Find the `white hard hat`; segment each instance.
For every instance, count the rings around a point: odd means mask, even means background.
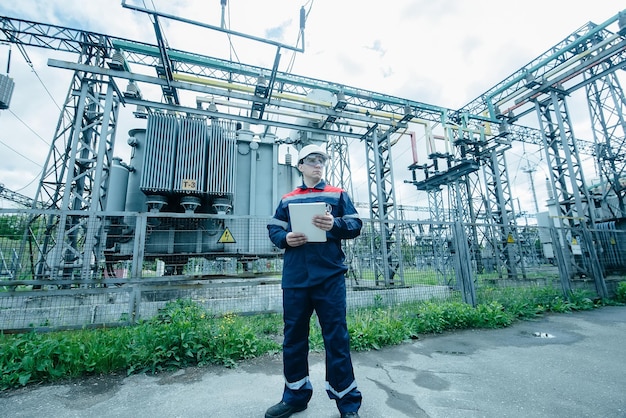
[[[298,162],[302,161],[303,159],[309,155],[314,154],[318,154],[323,156],[324,158],[329,159],[330,157],[322,148],[316,145],[307,145],[300,150],[298,156]]]

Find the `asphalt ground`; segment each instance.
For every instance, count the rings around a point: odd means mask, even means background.
[[[546,315],[535,320],[518,322],[508,328],[493,330],[465,330],[436,335],[425,335],[412,342],[375,351],[353,353],[355,373],[364,398],[360,417],[400,418],[405,417],[453,418],[494,417],[605,418],[626,417],[626,306],[600,308],[591,311]],[[244,362],[234,369],[219,367],[189,368],[170,373],[94,377],[59,384],[33,386],[0,392],[0,417],[82,417],[186,418],[205,417],[263,417],[266,409],[280,399],[283,384],[280,354]],[[307,410],[292,416],[296,418],[339,418],[339,413],[324,391],[324,357],[322,353],[311,353],[311,378],[315,392]]]

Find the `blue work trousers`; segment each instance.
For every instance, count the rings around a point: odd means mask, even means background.
[[[362,397],[356,385],[350,352],[349,335],[346,320],[346,291],[344,274],[330,278],[315,287],[283,289],[284,336],[283,349],[283,360],[285,383],[283,401],[294,406],[304,406],[309,402],[313,390],[309,377],[309,367],[308,363],[310,322],[313,312],[316,312],[321,328],[325,347],[326,367],[326,389],[328,396],[336,401],[339,412],[358,412]]]

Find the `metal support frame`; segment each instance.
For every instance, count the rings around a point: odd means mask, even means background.
[[[345,136],[337,135],[329,135],[328,138],[327,151],[330,156],[330,160],[326,170],[326,177],[330,183],[347,191],[352,198],[352,182],[348,144]]]
[[[105,209],[108,190],[108,176],[112,158],[119,103],[119,92],[113,82],[92,74],[75,72],[57,129],[34,200],[43,202],[46,208],[60,210],[59,214],[49,216],[43,236],[38,237],[40,252],[35,272],[35,278],[73,277],[76,269],[80,269],[80,278],[87,278],[96,269],[102,258],[103,224],[97,213]]]
[[[488,206],[487,213],[491,217],[487,220],[487,224],[493,226],[490,231],[493,233],[492,246],[497,267],[498,273],[501,277],[505,276],[510,279],[517,279],[520,273],[525,277],[524,269],[519,248],[519,239],[516,222],[516,218],[511,191],[505,154],[503,148],[498,147],[490,150],[487,157],[488,161],[482,166],[486,186],[485,205]]]
[[[327,149],[330,159],[326,172],[326,177],[329,183],[346,190],[349,196],[354,200],[353,192],[348,143],[346,137],[339,135],[328,135]],[[342,245],[346,258],[346,265],[353,266],[352,260],[356,255],[356,251],[353,240],[343,240]],[[358,280],[355,276],[352,271],[348,271],[347,276],[352,280],[353,278],[358,285]]]
[[[403,264],[401,249],[402,240],[398,224],[397,208],[395,204],[395,193],[392,166],[390,132],[379,137],[379,130],[375,126],[365,140],[368,177],[370,211],[373,227],[377,224],[380,231],[371,231],[380,236],[379,247],[373,253],[380,256],[380,260],[375,260],[375,283],[378,285],[382,284],[386,286],[404,285]]]
[[[449,202],[455,217],[453,221],[461,221],[466,229],[465,233],[468,238],[471,259],[474,263],[477,271],[482,272],[484,268],[480,246],[479,234],[477,222],[479,213],[483,213],[482,202],[482,193],[480,181],[478,174],[480,152],[485,143],[481,138],[474,138],[475,132],[469,128],[467,115],[461,116],[457,113],[449,116],[452,123],[447,125],[447,135],[455,146],[455,155],[456,167],[468,166],[467,170],[459,170],[458,177],[449,184]]]
[[[452,224],[453,239],[452,240],[452,246],[454,253],[455,270],[459,289],[462,293],[463,301],[468,304],[475,307],[477,302],[471,263],[471,252],[469,243],[470,239],[466,234],[466,229],[461,222],[457,221]]]
[[[443,200],[443,191],[439,186],[431,189],[427,191],[428,201],[428,207],[431,221],[432,221],[429,232],[431,237],[433,256],[434,257],[433,264],[440,283],[445,284],[449,284],[451,273],[448,261],[451,255],[449,237],[450,233],[449,229],[443,226],[445,222],[451,221],[446,215]]]
[[[604,63],[600,68],[591,68],[585,78],[596,80],[585,85],[589,110],[593,131],[593,137],[596,148],[596,157],[601,176],[600,193],[599,200],[606,203],[606,208],[615,218],[626,217],[626,140],[626,98],[623,90],[615,73],[610,73],[603,77],[596,78],[595,74],[609,65]],[[612,204],[610,197],[616,201]]]
[[[256,91],[259,76],[270,74],[269,83],[262,98],[263,109],[285,109],[334,122],[321,125],[315,124],[299,128],[321,134],[358,138],[365,141],[372,218],[380,222],[382,261],[380,272],[385,284],[395,284],[396,275],[402,279],[401,234],[393,225],[397,218],[392,170],[390,135],[413,118],[440,123],[448,130],[452,124],[463,127],[447,133],[455,140],[458,164],[430,179],[426,188],[448,184],[450,205],[470,229],[468,235],[478,268],[482,270],[476,221],[481,212],[504,213],[509,211],[510,195],[504,182],[508,183],[501,167],[503,161],[491,159],[488,192],[499,196],[500,207],[487,208],[483,199],[477,199],[481,189],[476,171],[481,154],[497,141],[500,121],[505,117],[510,123],[511,139],[534,142],[540,137],[553,168],[551,173],[563,216],[571,220],[583,217],[594,225],[593,212],[582,206],[592,203],[585,190],[577,154],[585,145],[567,132],[568,115],[559,108],[562,100],[553,98],[546,102],[545,94],[568,94],[626,67],[626,41],[622,30],[615,34],[608,29],[618,21],[618,14],[599,25],[587,24],[529,64],[460,110],[455,111],[423,103],[280,72],[277,68],[280,48],[298,49],[279,44],[274,68],[266,69],[172,49],[163,43],[157,30],[157,46],[85,31],[0,17],[0,41],[77,53],[81,57],[65,104],[35,200],[66,212],[63,220],[49,219],[46,232],[58,231],[54,242],[50,234],[41,245],[42,253],[57,251],[52,261],[57,267],[39,264],[38,274],[43,275],[68,263],[75,268],[72,251],[87,237],[95,242],[87,255],[97,261],[98,220],[94,218],[84,224],[76,223],[70,211],[98,211],[106,195],[107,170],[114,141],[118,100],[155,109],[175,110],[279,127],[293,128],[297,123],[276,122],[260,114],[259,119],[199,109],[192,105],[164,103],[160,100],[125,98],[117,92],[113,80],[118,77],[158,86],[226,98],[230,103],[252,105],[260,102]],[[605,133],[596,135],[596,143],[607,145],[598,154],[608,176],[623,173],[623,165],[610,163],[623,153],[623,141],[606,141],[616,137],[615,127],[624,130],[623,95],[615,78],[611,79],[609,89],[599,85],[588,91],[594,124],[598,121]],[[535,111],[544,122],[539,134],[531,128],[512,126],[523,116]],[[105,61],[115,49],[124,52],[128,67],[114,71],[105,69]],[[603,280],[593,248],[589,240],[587,269],[598,279],[599,294],[603,295]],[[464,134],[490,123],[494,132],[476,144],[467,143]],[[320,89],[342,98],[335,103],[310,101],[308,94]],[[155,77],[130,72],[130,64],[148,66],[158,70]],[[617,95],[614,108],[618,118],[606,118],[613,110],[604,107],[610,94]],[[171,66],[167,79],[161,79],[164,51]],[[204,24],[158,13],[162,17],[214,29]],[[572,235],[574,224],[567,222],[562,225],[571,229],[565,234]],[[566,147],[555,143],[554,131]],[[87,274],[89,262],[81,267],[82,274]],[[567,190],[568,179],[574,186],[574,190]],[[568,159],[576,164],[572,167],[565,167]],[[94,120],[90,111],[102,115]],[[599,147],[584,147],[595,152]],[[581,73],[588,78],[580,82]],[[585,229],[579,233],[587,239]],[[388,130],[379,138],[383,128]]]
[[[544,135],[544,147],[546,160],[551,168],[549,174],[553,188],[553,193],[559,212],[557,216],[559,225],[563,234],[563,240],[569,263],[567,271],[570,276],[577,275],[583,276],[590,275],[594,278],[598,295],[604,298],[608,295],[602,271],[595,248],[595,242],[590,233],[588,227],[594,227],[594,213],[592,204],[582,171],[581,159],[577,149],[572,126],[565,98],[563,92],[552,89],[549,95],[549,99],[541,103],[536,100],[535,105],[541,128]],[[581,241],[582,250],[579,257],[575,257],[572,246]]]

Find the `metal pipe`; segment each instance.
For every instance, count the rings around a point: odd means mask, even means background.
[[[550,70],[543,75],[544,79],[543,81],[549,81],[548,78],[556,74],[577,63],[579,60],[604,46],[608,43],[616,39],[619,35],[614,34],[591,48],[580,53],[574,56]],[[499,107],[511,100],[512,100],[528,90],[528,88],[524,87],[519,89],[507,96],[499,100],[495,105]]]
[[[571,47],[571,43],[570,43],[549,56],[548,58],[544,59],[539,62],[534,64],[522,74],[517,75],[512,79],[488,94],[487,97],[487,101],[491,101],[491,98],[514,85],[515,83],[520,82],[527,72],[531,72],[546,66],[551,61],[562,55],[565,52],[569,51]],[[618,20],[619,14],[617,14],[600,25],[595,25],[591,31],[580,37],[576,38],[576,43],[581,43],[590,39],[598,33],[606,28],[613,23]]]

